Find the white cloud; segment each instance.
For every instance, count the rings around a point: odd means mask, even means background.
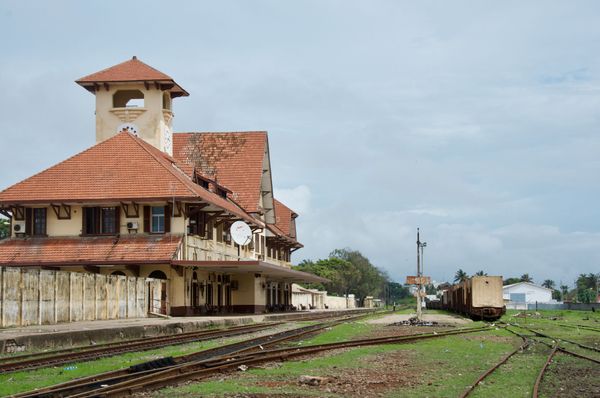
[[[309,187],[305,185],[301,185],[288,189],[281,189],[275,188],[275,198],[299,214],[305,214],[309,212],[311,207],[311,192]]]

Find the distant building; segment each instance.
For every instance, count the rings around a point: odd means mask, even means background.
[[[503,286],[503,299],[510,305],[542,303],[552,303],[557,302],[552,299],[552,289],[550,289],[527,282],[519,282],[517,283]]]

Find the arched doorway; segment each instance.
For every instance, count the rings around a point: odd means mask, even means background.
[[[160,306],[159,306],[161,314],[167,314],[167,277],[165,273],[159,270],[155,270],[150,273],[148,277],[150,278],[162,280],[160,294]],[[155,299],[153,289],[148,289],[148,302],[151,313],[156,306],[154,305]]]
[[[116,276],[126,276],[126,274],[122,271],[116,270],[118,271],[113,271],[111,274],[111,275]]]

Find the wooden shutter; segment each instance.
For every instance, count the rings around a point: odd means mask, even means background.
[[[29,236],[33,235],[32,234],[32,227],[33,221],[32,212],[32,208],[26,208],[25,211],[25,219],[26,223],[25,234]]]
[[[207,239],[212,240],[213,240],[213,221],[211,220],[210,222],[206,223],[207,232]]]
[[[201,236],[204,237],[206,236],[206,213],[204,212],[198,212],[196,216],[197,233]]]
[[[121,228],[120,226],[121,206],[116,206],[115,209],[115,234],[120,234]]]
[[[164,220],[164,232],[166,233],[170,233],[171,225],[171,216],[172,214],[171,207],[170,205],[166,205],[165,207],[164,205],[164,212],[165,216]]]
[[[150,206],[144,206],[143,211],[143,221],[144,225],[143,228],[145,233],[150,233]]]

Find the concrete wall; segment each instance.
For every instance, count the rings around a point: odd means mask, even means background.
[[[160,281],[146,278],[48,270],[0,267],[0,327],[36,325],[87,320],[113,319],[146,317],[148,308],[148,288],[160,292]]]
[[[356,302],[353,294],[350,294],[348,298],[344,297],[325,296],[324,301],[324,305],[329,309],[339,309],[352,308],[356,308]]]

